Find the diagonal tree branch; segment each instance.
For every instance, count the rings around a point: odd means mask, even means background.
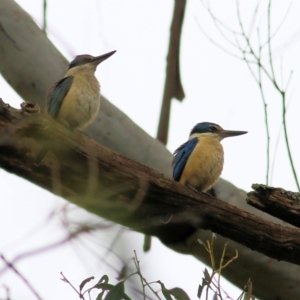
[[[24,103],[21,110],[14,109],[0,101],[0,166],[8,171],[15,173],[78,205],[95,214],[143,233],[158,236],[164,244],[174,244],[186,240],[198,229],[207,229],[222,235],[246,246],[278,260],[283,260],[296,264],[300,264],[300,230],[275,224],[228,204],[205,193],[196,193],[190,189],[172,180],[166,178],[156,171],[127,158],[96,143],[80,131],[73,132],[62,126],[43,113],[41,114],[38,107],[31,103]],[[44,145],[48,147],[52,153],[47,156],[41,166],[34,166],[35,157]]]

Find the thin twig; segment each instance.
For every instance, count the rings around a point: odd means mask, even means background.
[[[47,0],[43,0],[43,31],[46,36],[47,34]]]
[[[282,99],[282,118],[283,122],[284,136],[287,149],[288,153],[288,156],[292,170],[293,175],[297,186],[298,191],[300,191],[300,186],[298,180],[297,175],[293,161],[291,152],[287,130],[286,117],[286,105],[285,101],[286,97],[286,93],[284,92],[281,93]]]
[[[83,232],[85,230],[79,230],[70,235],[65,238],[62,239],[57,242],[51,244],[35,249],[28,251],[16,256],[12,261],[11,263],[14,264],[19,261],[25,258],[46,252],[54,249],[64,244],[74,238],[79,234]],[[1,270],[0,271],[0,277],[6,270],[7,272],[7,268],[5,267]]]
[[[62,280],[70,285],[75,292],[79,295],[80,299],[83,299],[83,297],[80,292],[77,291],[77,290],[68,279],[64,276],[62,272],[60,272],[60,273],[63,278],[64,279],[60,279]]]
[[[250,38],[251,37],[254,26],[256,20],[260,5],[260,0],[258,0],[258,2],[255,9],[253,14],[251,20],[249,28],[249,31],[247,36]]]
[[[261,69],[262,68],[258,67],[258,74],[259,78],[258,79],[258,83],[262,101],[263,101],[264,117],[266,133],[267,141],[266,157],[267,161],[266,174],[266,185],[270,184],[269,183],[270,163],[270,136],[269,123],[267,105],[266,99],[262,82],[262,74]],[[262,47],[259,47],[259,53],[258,57],[261,61],[261,57]],[[261,45],[260,40],[260,33],[258,28],[258,37],[259,45]]]
[[[282,91],[281,90],[277,83],[275,75],[273,62],[271,42],[271,6],[272,0],[269,0],[268,11],[268,43],[269,61],[270,66],[271,70],[271,72],[273,79],[273,83],[275,87],[278,91]]]
[[[298,191],[300,191],[300,186],[299,184],[297,175],[292,156],[291,152],[287,130],[286,117],[286,90],[282,90],[279,86],[276,80],[275,75],[273,63],[272,53],[271,40],[271,4],[272,0],[269,0],[268,11],[268,42],[269,58],[269,62],[273,79],[272,80],[273,83],[276,90],[280,93],[282,101],[282,118],[284,133],[285,143],[287,148],[288,156],[292,170],[293,175]],[[288,84],[290,80],[291,79],[289,79]]]
[[[205,6],[205,4],[201,1],[203,5],[207,10],[213,21],[214,26],[216,27],[218,31],[225,40],[232,46],[237,49],[238,48],[236,44],[230,40],[222,29],[227,29],[230,33],[235,35],[238,36],[238,35],[242,36],[243,35],[239,32],[235,31],[227,26],[226,25],[226,24],[216,17],[212,12],[209,5]]]
[[[7,260],[6,259],[2,253],[0,256],[1,260],[2,259],[9,269],[13,270],[16,275],[21,279],[28,288],[35,296],[37,299],[42,300],[42,298],[29,282],[16,268],[12,263]]]
[[[251,54],[255,60],[255,63],[263,70],[265,74],[270,80],[270,81],[274,83],[274,81],[271,75],[267,70],[265,67],[258,58],[258,56],[255,52],[250,42],[250,40],[248,36],[246,35],[244,27],[242,21],[240,13],[239,2],[239,0],[236,0],[237,14],[239,25],[243,34],[243,36],[246,42],[248,47]]]
[[[237,55],[232,52],[228,51],[227,49],[223,47],[210,37],[202,27],[201,25],[195,17],[195,20],[199,28],[206,38],[213,44],[218,48],[220,49],[231,56],[237,58],[241,60],[243,60],[243,58]]]
[[[162,300],[159,296],[157,292],[151,287],[150,283],[147,282],[147,281],[143,276],[141,272],[141,271],[138,258],[137,257],[136,251],[134,249],[134,261],[137,271],[137,273],[139,276],[140,277],[143,288],[143,292],[144,298],[144,300],[146,296],[145,293],[145,286],[148,286],[149,288],[155,295],[159,300]],[[156,281],[155,283],[157,283]]]
[[[292,4],[291,2],[282,20],[274,32],[269,36],[268,37],[267,41],[264,43],[263,43],[261,47],[264,48],[269,42],[269,40],[273,39],[277,34],[283,25],[286,20],[287,16],[288,17]]]
[[[238,32],[231,28],[221,20],[220,19],[215,17],[215,16],[210,8],[209,4],[205,5],[204,1],[202,0],[201,1],[201,2],[204,7],[208,12],[214,21],[218,23],[220,25],[225,29],[231,33],[239,35],[243,35],[239,32]]]

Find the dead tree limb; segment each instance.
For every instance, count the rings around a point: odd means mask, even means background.
[[[247,202],[248,204],[284,221],[293,225],[300,228],[300,193],[285,191],[284,189],[278,188],[269,187],[265,185],[253,184],[252,187],[255,191],[249,192],[247,195]]]
[[[180,72],[180,48],[181,34],[186,4],[186,0],[174,0],[174,9],[172,22],[170,32],[170,36],[168,53],[167,58],[166,77],[163,97],[158,129],[157,135],[157,139],[166,145],[168,140],[169,124],[171,104],[172,99],[174,98],[182,101],[185,96],[181,81]]]
[[[300,265],[300,230],[268,222],[261,218],[230,205],[205,193],[197,193],[186,187],[165,177],[158,172],[123,156],[96,143],[87,136],[79,131],[73,132],[57,123],[44,113],[40,113],[38,106],[30,103],[24,103],[21,110],[16,110],[0,101],[0,166],[6,170],[23,177],[40,186],[78,205],[95,214],[143,233],[157,236],[166,244],[174,244],[186,240],[198,229],[207,229],[226,237],[273,258]],[[47,147],[51,152],[40,166],[34,166],[34,158],[43,147]]]

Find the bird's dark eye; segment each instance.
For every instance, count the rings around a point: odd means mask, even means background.
[[[210,126],[209,129],[210,132],[216,132],[217,130],[218,129],[214,126]]]

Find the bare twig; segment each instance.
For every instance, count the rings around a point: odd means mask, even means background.
[[[270,164],[270,137],[269,120],[268,116],[267,103],[264,91],[264,87],[262,83],[262,69],[261,69],[258,64],[258,83],[262,101],[263,102],[264,116],[265,125],[267,142],[266,157],[267,162],[266,173],[266,183],[268,186],[269,182]],[[259,48],[259,52],[258,56],[260,62],[262,58],[262,47],[260,46]],[[259,46],[260,44],[261,45],[260,38],[260,33],[258,28],[258,34]]]
[[[259,88],[263,104],[267,143],[267,150],[266,179],[266,183],[269,184],[270,170],[270,134],[268,116],[267,101],[263,86],[263,75],[265,75],[270,81],[276,91],[280,94],[282,106],[282,122],[285,142],[288,154],[288,157],[294,179],[299,191],[300,187],[293,159],[292,157],[287,127],[286,114],[287,109],[286,104],[286,95],[292,76],[292,72],[291,72],[285,87],[280,87],[280,86],[277,80],[274,65],[274,61],[271,42],[283,25],[287,17],[291,7],[291,3],[289,6],[282,20],[274,32],[272,34],[271,25],[271,13],[272,1],[269,0],[267,10],[267,40],[263,43],[260,39],[259,29],[257,29],[258,35],[258,52],[254,49],[252,41],[250,39],[253,28],[255,23],[259,8],[260,2],[256,5],[250,24],[249,29],[247,34],[241,15],[241,12],[239,0],[236,0],[236,8],[237,18],[240,30],[240,33],[230,28],[220,20],[216,18],[209,5],[204,5],[204,6],[211,17],[218,31],[228,44],[236,49],[238,49],[241,55],[233,53],[218,43],[207,34],[199,24],[200,29],[209,40],[219,48],[229,54],[246,62],[248,68]],[[265,46],[267,46],[268,63],[264,64],[262,61],[262,51]],[[229,31],[235,38],[235,44],[233,44],[230,38],[224,34],[224,30]],[[253,71],[252,64],[257,65],[257,71]],[[242,43],[240,42],[240,38],[242,38]],[[244,42],[246,46],[242,46]]]
[[[45,35],[47,35],[47,0],[43,0],[43,29],[42,29]]]
[[[11,264],[14,264],[26,258],[39,254],[50,251],[64,244],[77,236],[81,233],[86,231],[87,229],[86,227],[79,230],[58,241],[45,246],[28,251],[16,256],[11,262]],[[9,269],[6,267],[5,267],[0,270],[0,276]]]
[[[63,278],[61,280],[65,282],[70,285],[73,290],[77,293],[80,299],[84,299],[83,295],[79,292],[77,290],[68,279],[64,276],[62,272],[60,272],[60,273]]]
[[[42,300],[42,298],[29,282],[16,268],[13,263],[9,262],[4,256],[2,253],[0,256],[1,260],[2,259],[9,269],[11,269],[24,283],[28,288],[35,296],[37,299]]]
[[[149,287],[149,288],[159,300],[162,300],[159,296],[157,292],[151,287],[151,283],[148,283],[146,279],[143,276],[141,272],[141,271],[138,258],[135,249],[134,252],[134,258],[133,258],[135,266],[137,271],[136,274],[139,275],[141,282],[143,290],[144,300],[145,298],[145,286]]]
[[[214,245],[214,241],[217,237],[213,234],[210,240],[207,240],[206,243],[205,243],[200,240],[198,240],[199,243],[204,246],[205,250],[208,252],[210,257],[212,270],[211,275],[205,275],[206,287],[206,300],[208,300],[209,289],[213,290],[215,292],[215,296],[221,298],[219,299],[223,300],[222,292],[221,283],[220,284],[222,270],[226,268],[229,265],[235,260],[238,258],[238,252],[236,249],[236,254],[230,259],[225,263],[224,264],[224,260],[228,243],[225,243],[222,253],[218,268],[216,268],[215,256]],[[214,282],[214,278],[216,274],[218,274],[218,278],[216,283]],[[215,291],[211,286],[212,284],[215,289]],[[206,274],[207,270],[203,273]]]
[[[273,33],[270,32],[270,35],[269,35],[267,40],[262,44],[262,48],[266,46],[267,44],[268,46],[269,41],[273,39],[275,37],[282,27],[288,16],[291,8],[292,7],[292,3],[291,2],[287,10],[286,11],[284,16],[282,20],[277,27]]]

